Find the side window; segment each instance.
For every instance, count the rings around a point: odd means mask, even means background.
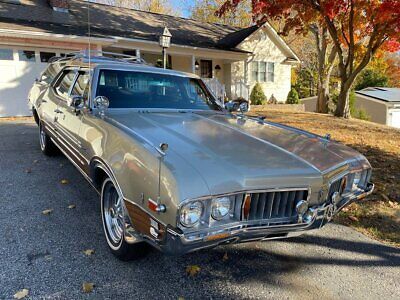
[[[58,95],[64,98],[66,98],[68,97],[68,93],[71,86],[75,77],[75,71],[71,70],[66,70],[68,71],[64,71],[60,78],[57,82],[54,87],[55,90]]]
[[[78,95],[83,97],[85,102],[86,102],[88,98],[89,88],[89,73],[87,72],[82,72],[80,71],[77,79],[71,91],[71,95]]]

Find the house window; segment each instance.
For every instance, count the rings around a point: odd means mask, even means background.
[[[22,50],[18,50],[19,61],[35,62],[35,51]]]
[[[40,52],[40,61],[43,63],[48,63],[51,58],[56,56],[56,53],[50,52]]]
[[[200,69],[201,73],[200,73],[202,78],[212,78],[212,61],[210,60],[201,60],[200,63]]]
[[[0,48],[0,60],[13,60],[13,50],[11,49]]]
[[[270,62],[269,62],[256,61],[252,62],[250,67],[251,77],[251,81],[256,82],[273,82],[274,80],[274,63]]]

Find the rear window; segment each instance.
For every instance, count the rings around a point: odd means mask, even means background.
[[[65,64],[66,63],[51,63],[47,68],[42,74],[40,78],[40,81],[50,84],[60,71]]]
[[[68,71],[64,71],[62,75],[55,85],[54,88],[57,94],[63,98],[67,98],[69,93],[70,88],[73,83],[75,76],[75,71],[71,70],[66,70]]]
[[[110,108],[159,108],[182,109],[216,110],[220,110],[220,108],[206,88],[201,80],[185,77],[163,74],[130,71],[108,70],[101,70],[96,93],[97,96],[106,96],[110,102]]]

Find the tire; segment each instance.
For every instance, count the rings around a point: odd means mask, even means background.
[[[59,153],[59,149],[57,147],[51,140],[49,136],[45,131],[44,127],[43,127],[42,123],[39,123],[39,140],[41,151],[47,156],[53,156],[58,154]]]
[[[112,253],[118,258],[123,261],[127,261],[137,259],[143,257],[148,253],[150,246],[144,242],[139,242],[132,244],[127,243],[125,240],[125,210],[123,207],[123,199],[118,189],[114,183],[110,178],[106,178],[102,184],[101,195],[101,211],[103,227],[107,243]]]

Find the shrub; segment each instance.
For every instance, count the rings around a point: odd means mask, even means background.
[[[268,102],[268,104],[277,104],[278,102],[274,95],[272,94]]]
[[[292,88],[288,94],[286,102],[286,104],[300,104],[299,96],[297,90],[294,88]]]
[[[369,114],[367,113],[365,109],[359,109],[355,115],[356,118],[362,120],[369,121],[371,118]]]
[[[266,102],[266,97],[263,91],[262,86],[258,83],[256,83],[251,92],[250,97],[251,104],[256,105],[264,105]]]

